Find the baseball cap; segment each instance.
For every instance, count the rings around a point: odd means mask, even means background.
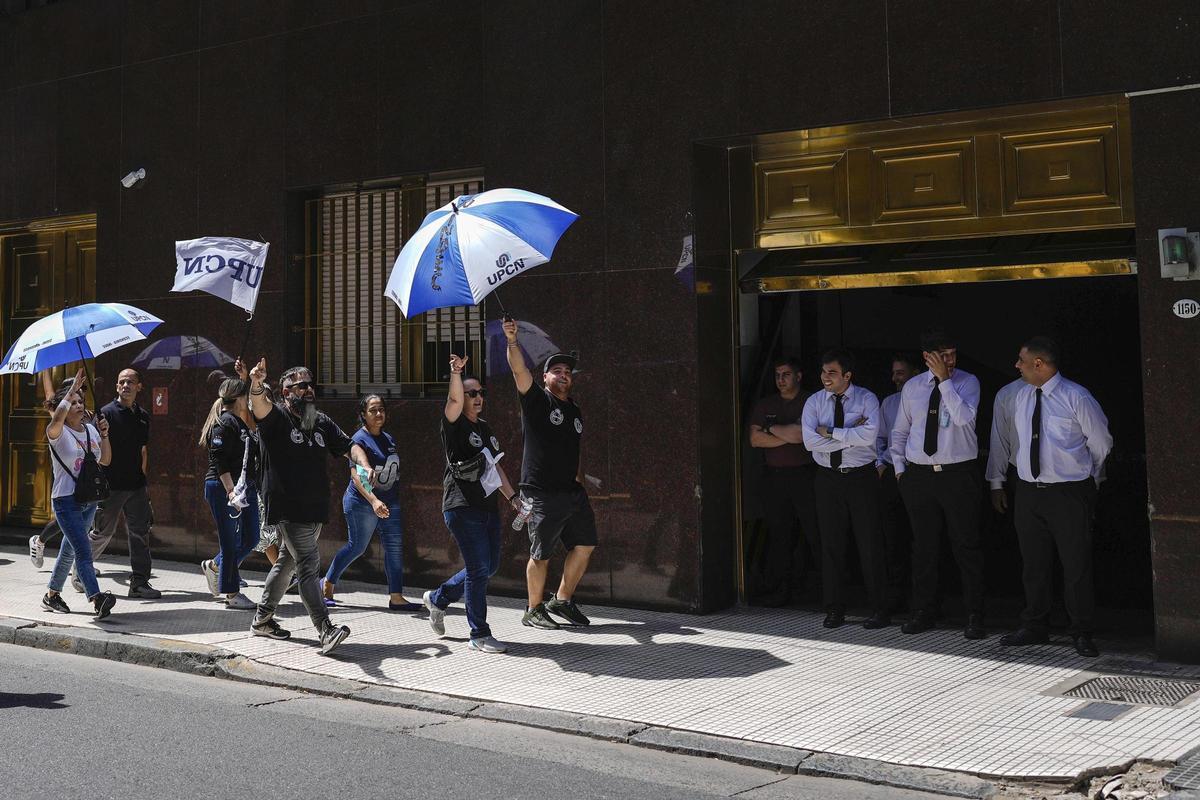
[[[544,363],[543,373],[549,372],[552,367],[557,364],[567,364],[573,371],[576,367],[578,362],[578,356],[577,352],[573,351],[570,353],[556,353],[548,357]]]

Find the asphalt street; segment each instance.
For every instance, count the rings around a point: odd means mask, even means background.
[[[518,726],[368,704],[9,645],[0,645],[0,724],[3,728],[4,797],[8,800],[23,798],[283,798],[529,798],[653,798],[657,800],[728,797],[916,800],[934,795],[846,781],[776,774],[766,770]]]

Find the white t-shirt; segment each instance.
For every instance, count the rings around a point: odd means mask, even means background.
[[[60,436],[56,439],[48,439],[50,447],[57,458],[52,454],[53,477],[52,498],[74,495],[76,485],[75,478],[81,469],[88,435],[90,435],[92,453],[98,460],[101,456],[101,440],[97,429],[90,423],[86,425],[87,433],[73,431],[64,424]],[[59,462],[60,460],[72,470],[68,473]]]

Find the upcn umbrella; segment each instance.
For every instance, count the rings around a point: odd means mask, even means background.
[[[185,368],[198,368],[217,369],[234,362],[234,357],[226,353],[210,340],[200,336],[181,335],[165,338],[152,343],[142,350],[131,362],[133,367],[151,370],[179,370]]]
[[[34,322],[21,334],[0,363],[0,374],[31,373],[99,355],[126,344],[143,339],[163,321],[139,308],[120,303],[89,303],[64,309]]]
[[[434,308],[475,305],[502,283],[526,270],[549,261],[560,237],[579,216],[548,198],[524,190],[504,188],[458,197],[450,203],[430,213],[397,256],[384,293],[399,306],[405,317],[411,317]]]

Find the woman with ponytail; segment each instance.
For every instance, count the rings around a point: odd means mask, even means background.
[[[257,488],[259,477],[258,448],[254,421],[249,412],[247,372],[239,359],[234,368],[241,377],[225,379],[202,429],[199,444],[208,447],[209,465],[205,480],[204,493],[217,526],[220,550],[215,558],[201,562],[201,568],[214,599],[224,594],[227,609],[253,610],[257,605],[240,592],[239,565],[258,544],[260,527]]]
[[[335,605],[334,592],[338,581],[347,567],[365,552],[378,527],[384,558],[384,567],[389,587],[389,609],[395,611],[419,611],[423,606],[407,600],[403,595],[402,523],[399,502],[398,470],[399,462],[395,440],[383,430],[387,415],[383,398],[369,393],[360,400],[358,413],[361,427],[352,437],[352,451],[357,448],[365,453],[376,475],[374,486],[358,469],[354,459],[350,464],[350,480],[343,498],[343,506],[348,532],[348,541],[335,555],[322,582],[326,606]]]

